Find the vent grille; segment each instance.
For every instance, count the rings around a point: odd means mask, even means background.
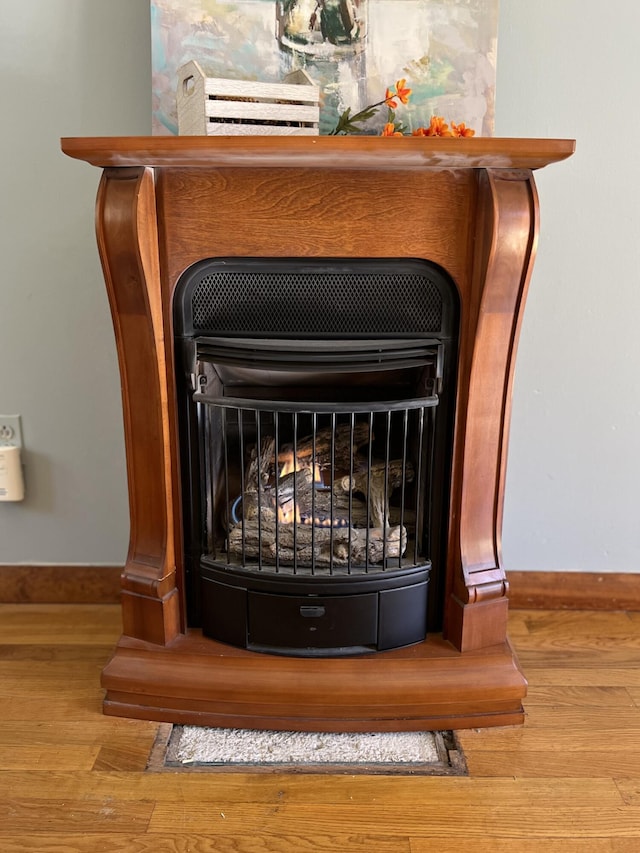
[[[443,320],[443,302],[439,287],[427,276],[410,273],[356,273],[240,271],[204,271],[192,290],[191,304],[193,331],[200,332],[277,335],[352,335],[393,334],[397,335],[435,333],[441,331]]]

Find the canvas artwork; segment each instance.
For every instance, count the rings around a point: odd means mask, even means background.
[[[292,72],[302,68],[320,88],[320,134],[332,134],[346,108],[353,114],[384,99],[388,89],[395,93],[399,80],[412,92],[406,103],[396,100],[396,113],[407,132],[429,124],[431,116],[443,116],[447,122],[464,123],[478,135],[491,136],[494,124],[498,0],[232,0],[151,0],[153,115],[154,134],[178,134],[176,95],[178,69],[194,59],[208,77],[280,83]],[[368,120],[357,125],[360,132],[378,135],[388,115],[385,104]]]

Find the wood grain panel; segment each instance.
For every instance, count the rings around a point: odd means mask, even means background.
[[[424,172],[419,174],[384,172],[363,174],[351,171],[274,170],[253,168],[238,171],[201,169],[197,171],[176,169],[161,171],[158,176],[158,196],[162,205],[161,229],[165,275],[165,298],[169,300],[178,277],[188,266],[206,257],[336,257],[425,258],[441,265],[462,288],[465,284],[471,211],[475,202],[473,173]]]
[[[38,604],[25,605],[17,604],[5,604],[0,606],[2,617],[0,621],[0,645],[5,643],[11,646],[29,645],[34,647],[33,655],[38,655],[40,647],[48,647],[46,655],[50,657],[53,653],[50,646],[78,645],[80,636],[84,647],[79,653],[87,655],[87,646],[102,646],[113,641],[121,630],[121,614],[118,606],[84,605],[80,607],[74,605]]]
[[[488,839],[475,839],[471,841],[466,841],[459,838],[442,836],[437,838],[427,839],[412,839],[411,848],[411,853],[432,853],[436,850],[440,853],[515,853],[563,853],[614,853],[611,840],[602,838],[573,840],[559,839],[552,837],[534,839],[518,840],[511,838],[504,838],[492,837]]]
[[[280,835],[269,837],[242,834],[212,837],[205,835],[168,833],[164,834],[144,835],[133,833],[106,834],[98,831],[72,835],[57,835],[53,841],[43,835],[2,836],[3,853],[62,853],[137,853],[222,853],[338,853],[411,853],[408,836],[388,836],[365,834],[354,836],[338,834],[328,836]]]
[[[275,807],[234,806],[219,800],[157,805],[149,825],[149,833],[164,833],[176,830],[189,833],[206,833],[212,836],[234,833],[272,835],[278,834],[284,822],[294,834],[331,835],[341,826],[348,825],[353,834],[370,833],[372,825],[383,826],[386,834],[400,835],[404,833],[413,838],[426,838],[447,834],[455,825],[455,833],[471,838],[486,839],[488,832],[503,838],[524,839],[553,837],[558,838],[571,838],[575,836],[577,826],[583,826],[582,836],[598,838],[604,836],[637,838],[640,825],[640,807],[603,806],[599,808],[563,805],[556,802],[550,791],[548,802],[542,806],[514,807],[499,805],[499,825],[488,831],[490,817],[485,808],[444,808],[429,809],[428,814],[414,808],[409,809],[398,803],[379,802],[365,806],[338,805],[295,806],[287,804]]]
[[[59,797],[74,799],[83,794],[87,799],[98,800],[110,795],[121,801],[145,796],[168,805],[175,801],[177,790],[181,799],[203,802],[213,797],[223,799],[229,805],[284,805],[340,804],[355,807],[370,805],[384,792],[388,800],[408,808],[420,808],[427,800],[433,809],[445,807],[482,807],[491,796],[512,807],[542,806],[548,803],[550,792],[557,785],[544,778],[512,779],[475,779],[463,777],[437,777],[389,776],[381,780],[380,776],[352,775],[341,785],[336,785],[336,775],[295,773],[295,784],[283,785],[288,775],[275,772],[193,773],[170,774],[169,780],[167,772],[143,773],[133,770],[116,773],[97,768],[89,772],[56,772],[34,771],[29,774],[30,788],[24,773],[9,770],[4,777],[16,797],[47,798],[55,787]],[[612,779],[575,778],[567,780],[567,785],[558,795],[560,804],[580,803],[585,806],[622,805],[626,798]]]
[[[589,708],[606,708],[613,713],[622,708],[629,708],[635,704],[628,689],[624,687],[605,687],[601,686],[591,687],[533,687],[529,686],[527,697],[527,706],[530,710],[536,706],[549,707],[568,706],[582,709]]]
[[[137,833],[145,830],[148,826],[153,808],[153,802],[119,802],[111,797],[107,797],[100,803],[89,802],[82,798],[75,800],[50,799],[44,808],[42,801],[28,798],[0,800],[0,845],[4,835],[14,835],[18,833],[40,831],[45,837],[63,828],[70,832],[85,833],[83,832],[110,831],[117,833]]]

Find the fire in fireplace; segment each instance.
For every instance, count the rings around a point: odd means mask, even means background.
[[[209,637],[252,650],[293,655],[338,655],[389,649],[420,642],[441,620],[446,530],[444,503],[449,489],[451,426],[458,316],[455,286],[437,265],[418,260],[306,259],[208,259],[191,266],[177,285],[174,306],[183,456],[183,494],[190,498],[183,510],[189,619]]]

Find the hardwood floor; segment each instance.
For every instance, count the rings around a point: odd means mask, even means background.
[[[510,635],[530,684],[524,727],[464,731],[459,734],[471,775],[467,778],[294,775],[258,773],[185,774],[144,772],[158,724],[102,716],[99,674],[120,633],[120,609],[114,605],[0,605],[0,853],[97,853],[326,853],[467,853],[637,853],[640,849],[640,613],[514,610],[510,617]]]

